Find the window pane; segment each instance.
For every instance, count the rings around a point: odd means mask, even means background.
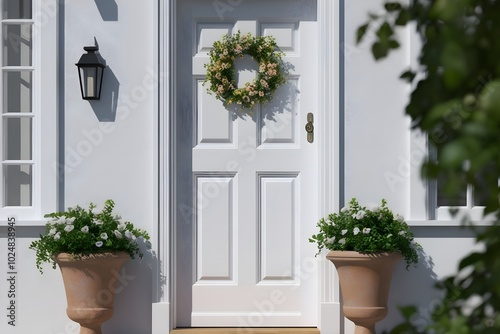
[[[443,206],[466,206],[467,204],[467,191],[466,187],[461,191],[457,197],[451,198],[445,193],[443,189],[443,185],[444,183],[442,178],[438,178],[437,183],[437,205],[438,207]]]
[[[32,206],[32,169],[31,165],[6,165],[4,168],[4,206]]]
[[[489,197],[489,191],[487,190],[480,190],[474,189],[474,206],[485,206]]]
[[[4,4],[3,9],[3,19],[32,19],[32,0],[4,0],[3,3]]]
[[[489,198],[494,195],[491,190],[497,188],[499,184],[499,180],[496,178],[491,179],[491,175],[497,175],[494,164],[489,162],[476,176],[476,187],[474,190],[474,206],[485,206],[487,203]],[[490,180],[486,179],[486,176],[490,176]]]
[[[3,29],[3,66],[32,66],[32,24],[4,24]]]
[[[4,90],[3,88],[4,105],[3,108],[5,112],[24,112],[28,113],[32,112],[32,71],[5,71],[3,77]]]
[[[5,119],[4,144],[4,159],[11,160],[32,160],[32,119],[24,117],[25,118],[9,118]]]

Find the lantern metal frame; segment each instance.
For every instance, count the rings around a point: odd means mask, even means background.
[[[104,76],[104,70],[106,67],[106,62],[98,52],[99,48],[98,46],[87,46],[83,48],[87,53],[82,54],[80,60],[75,64],[78,68],[80,87],[82,98],[86,100],[99,100],[101,95],[103,78]]]

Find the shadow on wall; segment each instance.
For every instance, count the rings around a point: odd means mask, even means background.
[[[105,21],[118,21],[118,10],[116,2],[113,0],[95,0],[95,2],[102,18]]]
[[[440,303],[442,298],[440,293],[434,286],[437,280],[437,276],[433,270],[434,266],[432,258],[421,252],[418,267],[410,267],[408,272],[403,261],[397,266],[392,279],[391,289],[388,302],[389,312],[386,318],[377,324],[377,333],[382,333],[382,330],[389,330],[393,328],[404,320],[399,309],[401,307],[415,305],[419,311],[410,321],[415,325],[421,324],[424,326],[429,322],[435,303]]]
[[[410,267],[407,271],[403,261],[397,266],[394,273],[388,302],[389,312],[388,316],[377,324],[377,333],[385,331],[389,331],[404,321],[399,308],[409,306],[417,306],[417,312],[411,316],[410,321],[418,330],[424,330],[427,325],[431,322],[432,312],[442,305],[444,296],[442,291],[435,288],[436,282],[446,277],[439,277],[434,270],[435,266],[433,257],[425,252],[425,246],[423,250],[420,254],[419,262],[417,267]],[[475,235],[471,230],[459,227],[444,227],[420,228],[412,227],[416,238],[429,238],[433,239],[433,243],[439,243],[439,239],[452,238],[449,240],[465,238],[473,240]],[[457,266],[459,258],[454,258],[449,260],[457,261]]]
[[[103,84],[102,89],[101,96],[100,100],[89,100],[89,101],[96,116],[100,122],[114,122],[116,118],[117,107],[118,101],[118,97],[120,84],[117,78],[111,68],[107,67],[104,72]]]
[[[102,325],[102,329],[103,333],[135,334],[144,333],[151,333],[152,329],[151,325],[152,311],[151,307],[152,303],[157,301],[153,292],[157,288],[153,286],[153,282],[158,282],[161,289],[166,285],[165,278],[159,271],[161,265],[158,259],[153,252],[142,249],[144,253],[144,257],[140,260],[138,257],[127,262],[123,267],[117,280],[115,289],[114,312],[113,317]],[[159,295],[163,291],[158,291]]]

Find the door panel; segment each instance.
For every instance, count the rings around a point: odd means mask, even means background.
[[[189,0],[177,2],[176,101],[175,123],[176,127],[176,214],[174,230],[176,247],[175,298],[177,327],[216,326],[251,327],[282,326],[317,326],[318,294],[314,244],[308,243],[308,237],[314,233],[318,209],[317,142],[307,142],[304,128],[307,112],[317,112],[318,86],[316,1],[243,1],[224,12],[231,17],[222,17],[212,1]],[[272,101],[249,111],[225,106],[206,91],[203,81],[205,77],[204,64],[209,61],[208,53],[214,41],[238,31],[275,37],[281,50],[286,53],[285,62],[290,71],[288,82],[277,91]],[[254,73],[246,69],[255,62],[244,58],[245,64],[234,61],[242,84],[253,77]]]

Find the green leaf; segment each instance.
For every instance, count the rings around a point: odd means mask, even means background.
[[[369,26],[369,23],[366,23],[358,28],[356,34],[356,43],[359,44],[366,34],[367,31]]]
[[[479,98],[481,107],[487,110],[491,110],[493,115],[499,110],[500,104],[500,80],[497,79],[486,84],[481,90]]]
[[[401,4],[397,2],[388,2],[384,4],[385,9],[389,12],[391,12],[399,10],[402,8]]]
[[[400,75],[400,79],[406,80],[408,83],[412,82],[416,75],[416,73],[410,70],[407,70]]]
[[[468,65],[466,61],[466,57],[456,55],[463,55],[465,52],[464,46],[457,42],[453,41],[449,41],[444,44],[441,50],[440,60],[443,65],[443,81],[447,87],[452,89],[457,88],[461,86],[463,81],[467,76],[469,70]]]
[[[393,34],[393,30],[390,24],[386,21],[378,28],[376,35],[378,36],[381,41],[387,41]]]
[[[400,307],[400,311],[403,315],[404,317],[408,319],[419,311],[417,309],[415,306],[411,305],[411,306]]]
[[[452,141],[443,146],[439,160],[441,164],[447,168],[454,168],[452,169],[461,168],[465,160],[467,160],[468,156],[468,147],[463,142],[459,141]]]
[[[380,42],[376,42],[372,45],[372,49],[371,50],[374,57],[377,60],[381,59],[387,56],[389,49],[388,44],[386,43],[384,44]]]
[[[399,14],[395,21],[395,25],[400,26],[404,26],[408,23],[410,19],[410,15],[408,11],[406,9],[402,9],[399,13]]]
[[[481,262],[484,257],[484,254],[482,253],[472,253],[460,261],[459,268],[459,269],[463,269],[469,266],[473,265],[473,266],[477,264],[479,262]]]
[[[446,122],[450,123],[450,115],[453,115],[456,108],[461,105],[460,100],[455,100],[446,101],[442,103],[436,104],[432,107],[426,116],[421,125],[427,128],[437,127],[441,127]]]
[[[389,44],[389,48],[394,49],[396,49],[400,47],[400,43],[398,41],[391,39],[388,44]]]

